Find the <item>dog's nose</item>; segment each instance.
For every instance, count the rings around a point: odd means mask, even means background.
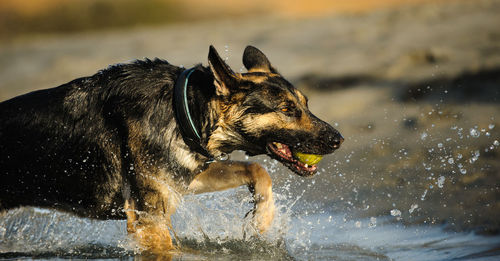
[[[338,149],[343,142],[344,141],[344,137],[339,133],[336,134],[334,138],[332,142],[333,142],[333,147],[334,149]]]

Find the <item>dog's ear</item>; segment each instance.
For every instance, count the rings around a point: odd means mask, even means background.
[[[247,68],[248,72],[257,72],[274,73],[278,73],[276,69],[272,66],[268,59],[260,50],[255,47],[251,46],[247,46],[244,51],[243,58],[243,63],[246,68]]]
[[[227,95],[231,93],[231,88],[235,88],[238,84],[238,77],[231,69],[222,59],[219,55],[215,48],[211,45],[209,49],[209,53],[208,58],[209,66],[213,74],[214,78],[214,85],[216,86],[216,90],[218,95]]]

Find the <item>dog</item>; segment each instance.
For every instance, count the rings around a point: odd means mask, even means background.
[[[329,124],[317,118],[309,111],[306,96],[285,79],[271,64],[266,56],[255,47],[247,46],[243,55],[243,63],[248,72],[236,74],[221,58],[214,47],[210,45],[207,66],[198,65],[189,69],[175,66],[162,59],[144,60],[110,66],[89,77],[79,78],[58,87],[31,92],[0,103],[0,212],[23,206],[45,207],[73,213],[79,216],[98,219],[127,219],[127,230],[138,243],[144,252],[161,254],[175,248],[170,235],[170,219],[181,196],[185,194],[218,191],[246,185],[253,194],[252,224],[262,234],[270,227],[274,215],[274,205],[271,176],[258,163],[231,161],[226,156],[235,150],[241,150],[252,156],[266,154],[282,163],[299,176],[312,176],[318,167],[301,159],[299,155],[326,155],[338,149],[343,140],[341,134]]]

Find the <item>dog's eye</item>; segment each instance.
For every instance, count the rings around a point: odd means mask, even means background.
[[[293,104],[286,104],[288,105],[283,105],[283,106],[279,108],[283,113],[288,114],[292,113],[294,111],[295,107]]]

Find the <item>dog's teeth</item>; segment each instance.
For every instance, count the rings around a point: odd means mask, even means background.
[[[305,164],[305,167],[308,168],[310,166],[307,164]]]

